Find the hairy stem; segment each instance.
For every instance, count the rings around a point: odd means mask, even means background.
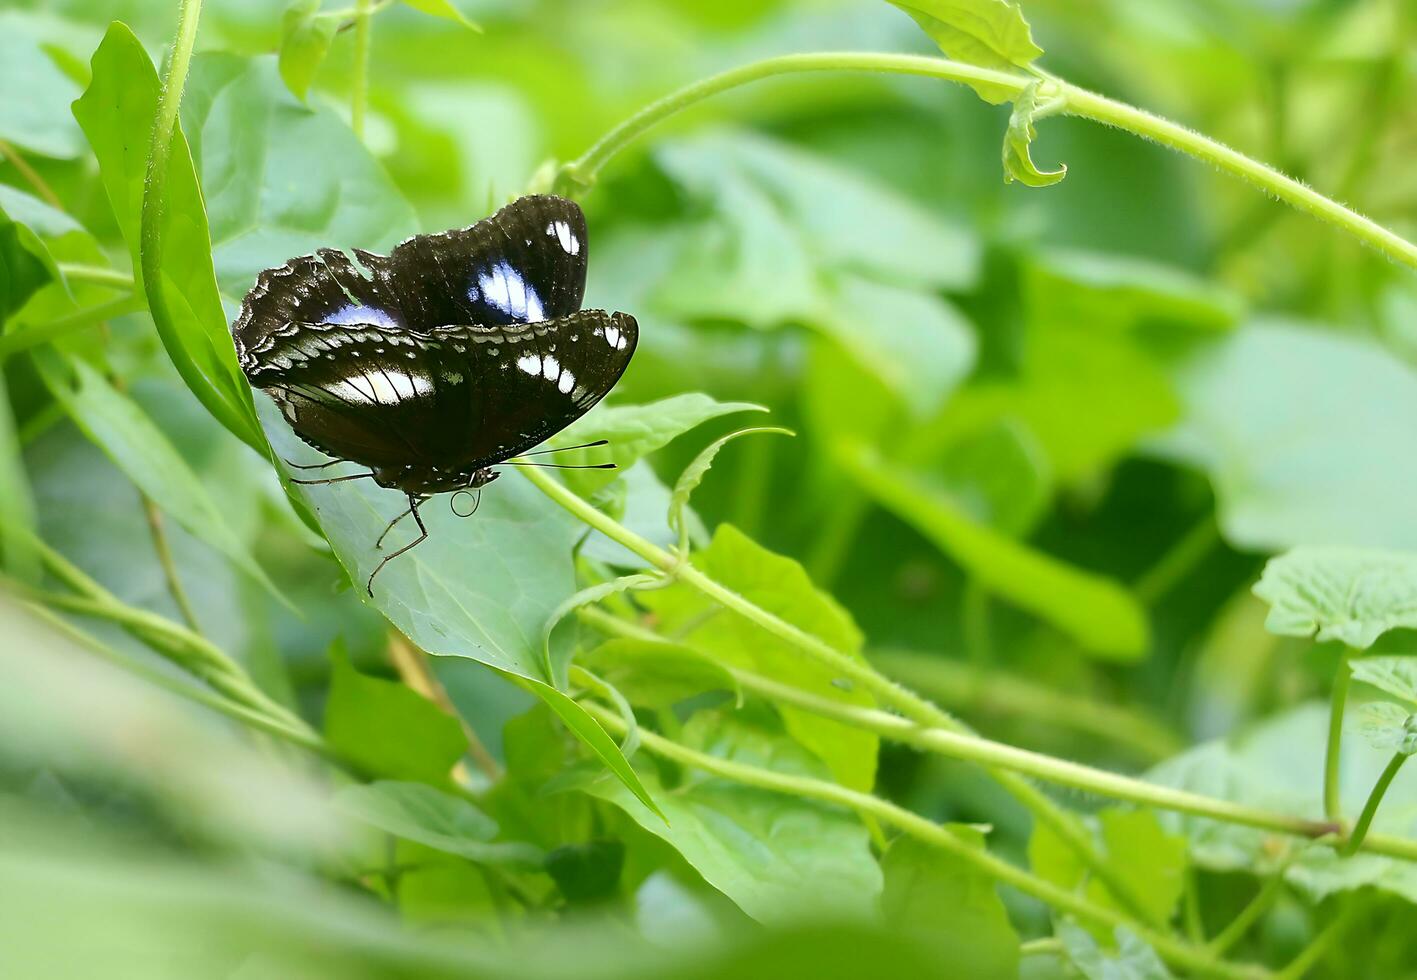
[[[1258,977],[1268,975],[1262,968],[1227,963],[1205,950],[1132,920],[1128,915],[1057,886],[959,838],[948,829],[879,797],[847,788],[829,781],[782,773],[705,754],[646,731],[641,733],[642,747],[658,756],[746,785],[788,795],[843,806],[892,826],[901,832],[947,852],[985,874],[1059,910],[1110,928],[1121,925],[1133,930],[1167,960],[1177,966],[1206,975],[1229,977]],[[623,736],[627,728],[617,714],[591,702],[581,702],[606,729]]]

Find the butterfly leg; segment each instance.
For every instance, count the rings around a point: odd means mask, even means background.
[[[366,589],[371,599],[373,595],[372,584],[374,578],[382,568],[394,559],[402,555],[423,542],[428,536],[427,530],[419,514],[418,507],[424,498],[419,498],[409,494],[409,510],[418,526],[420,533],[419,537],[383,558],[371,574],[366,584]]]
[[[372,472],[322,479],[307,480],[301,479],[291,479],[290,482],[294,484],[305,485],[322,485],[349,481],[366,478],[372,478],[375,474]]]
[[[380,549],[383,541],[396,524],[413,512],[414,505],[413,502],[414,498],[410,497],[410,507],[398,515],[389,523],[376,541],[375,546],[375,550]],[[419,496],[416,502],[420,505],[427,500],[427,496]]]

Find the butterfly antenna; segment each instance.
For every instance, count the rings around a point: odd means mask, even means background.
[[[511,465],[535,467],[571,469],[614,469],[618,468],[616,463],[612,462],[597,464],[564,464],[533,462],[525,462],[514,460],[507,460],[504,465]]]
[[[520,457],[534,456],[602,446],[610,444],[608,439],[601,439],[596,441],[572,446],[557,447],[520,454]]]
[[[304,485],[323,485],[375,477],[373,472],[356,474],[324,479],[291,479],[289,482],[293,484]]]

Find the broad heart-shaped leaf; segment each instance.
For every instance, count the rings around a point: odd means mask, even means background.
[[[1156,952],[1134,933],[1120,925],[1114,930],[1115,950],[1104,950],[1097,940],[1088,930],[1073,922],[1064,922],[1058,926],[1058,936],[1063,942],[1068,961],[1085,980],[1169,980],[1172,976]]]
[[[1099,848],[1110,870],[1126,883],[1157,921],[1169,921],[1184,891],[1187,860],[1185,839],[1176,833],[1165,830],[1152,811],[1111,808],[1101,812],[1096,820]],[[1036,874],[1068,890],[1084,887],[1090,898],[1104,906],[1118,908],[1115,898],[1103,883],[1089,877],[1089,872],[1074,850],[1042,822],[1036,822],[1028,846],[1029,862]]]
[[[1119,659],[1135,659],[1145,652],[1150,632],[1145,611],[1123,586],[1112,580],[1069,565],[1018,542],[972,519],[952,498],[862,444],[839,444],[835,458],[857,484],[881,505],[917,529],[997,595],[1029,611],[1058,627],[1093,652]]]
[[[1411,708],[1417,709],[1417,657],[1407,656],[1375,656],[1350,660],[1350,671],[1353,679],[1370,685],[1392,696],[1408,703]]]
[[[335,18],[319,15],[321,0],[293,0],[282,14],[278,59],[279,72],[292,94],[303,101],[314,78],[329,49],[339,24]]]
[[[933,947],[941,962],[950,962],[961,976],[983,980],[1016,980],[1019,974],[1020,941],[997,890],[997,882],[957,857],[904,835],[894,840],[883,858],[884,890],[881,903],[883,916],[892,927]],[[985,849],[984,835],[975,828],[953,824],[948,829],[976,849]]]
[[[1067,172],[1066,163],[1052,171],[1040,171],[1031,158],[1031,144],[1036,137],[1035,118],[1038,110],[1037,99],[1039,83],[1034,81],[1016,99],[1006,132],[1003,145],[1003,163],[1006,182],[1017,181],[1031,187],[1041,187],[1050,186],[1063,180]]]
[[[485,864],[505,864],[534,868],[540,868],[544,856],[537,847],[520,842],[493,842],[499,830],[497,823],[468,801],[423,783],[381,780],[369,784],[343,787],[334,797],[334,806],[339,811],[385,832]]]
[[[1028,24],[1015,0],[889,0],[896,6],[906,11],[951,59],[983,67],[998,69],[1027,68],[1044,52],[1033,41]],[[995,103],[1007,101],[1011,92],[998,86],[980,83],[972,85],[982,98]]]
[[[44,156],[69,159],[81,155],[83,147],[82,136],[69,115],[68,105],[78,93],[78,86],[55,63],[45,49],[45,37],[35,14],[18,10],[0,11],[0,91],[8,94],[0,103],[0,138],[24,150]]]
[[[810,919],[814,915],[869,917],[882,889],[881,871],[871,855],[866,829],[851,812],[788,796],[750,787],[691,771],[673,792],[660,790],[656,774],[646,768],[643,776],[666,813],[667,823],[654,816],[618,784],[603,781],[588,786],[588,791],[621,807],[644,828],[669,843],[710,883],[755,919],[768,924]],[[783,773],[825,777],[823,766],[782,734],[752,724],[732,713],[700,711],[684,727],[682,741],[693,749],[742,764],[757,765]]]
[[[282,84],[274,57],[242,58],[222,52],[195,56],[183,101],[182,120],[204,190],[216,271],[223,295],[236,302],[248,291],[260,271],[321,247],[359,247],[382,251],[419,230],[413,210],[383,168],[335,113],[302,105]]]
[[[1222,531],[1230,544],[1246,550],[1279,551],[1304,544],[1417,550],[1417,513],[1407,489],[1417,485],[1417,455],[1406,450],[1417,433],[1417,375],[1377,345],[1362,339],[1277,318],[1251,321],[1232,336],[1189,357],[1178,369],[1178,386],[1185,406],[1182,423],[1152,443],[1153,452],[1207,472],[1215,491]]]
[[[142,283],[154,312],[154,322],[168,354],[189,388],[219,421],[259,453],[266,452],[249,389],[239,369],[216,282],[203,197],[181,128],[174,131],[160,212],[161,281]],[[92,82],[72,109],[93,149],[114,215],[127,243],[135,271],[140,271],[140,221],[149,152],[160,88],[158,76],[141,43],[125,25],[113,23],[92,58]]]
[[[1276,634],[1338,641],[1357,649],[1366,649],[1383,633],[1394,628],[1417,628],[1417,554],[1363,549],[1299,547],[1268,562],[1253,592],[1271,605],[1265,628]]]
[[[808,659],[801,651],[739,614],[722,609],[695,590],[679,583],[669,588],[640,594],[640,601],[657,614],[664,631],[709,658],[751,670],[830,699],[858,705],[873,705],[871,694],[845,683],[829,668]],[[799,562],[770,552],[729,524],[719,525],[709,547],[693,556],[693,563],[715,581],[847,655],[861,658],[862,636],[848,613],[830,596],[816,588]],[[873,735],[789,706],[779,706],[788,733],[825,762],[839,783],[867,791],[874,783],[879,739]]]
[[[402,683],[364,675],[355,670],[338,644],[332,651],[332,670],[329,696],[325,708],[324,729],[327,742],[340,756],[357,763],[362,770],[381,776],[445,784],[453,767],[467,750],[467,740],[457,719]]]
[[[1299,817],[1323,820],[1321,773],[1327,737],[1329,705],[1312,701],[1269,719],[1231,737],[1201,744],[1156,767],[1146,775],[1151,781]],[[1278,860],[1297,853],[1285,873],[1287,881],[1316,902],[1333,893],[1373,886],[1417,903],[1417,863],[1362,853],[1343,858],[1330,848],[1306,846],[1303,841],[1198,817],[1162,813],[1162,824],[1187,836],[1192,860],[1208,869],[1251,872],[1274,869]],[[1342,741],[1341,789],[1344,812],[1357,815],[1391,755],[1350,736]],[[1374,819],[1373,830],[1410,838],[1417,835],[1417,780],[1402,772],[1389,789]],[[1355,726],[1358,719],[1351,713],[1344,726]]]
[[[279,597],[278,591],[215,504],[197,476],[156,425],[136,403],[110,385],[93,367],[78,359],[67,363],[54,351],[38,351],[33,359],[49,390],[80,430],[160,508],[191,534],[229,557],[238,567]]]
[[[1359,729],[1370,745],[1379,750],[1410,756],[1417,752],[1417,716],[1401,705],[1384,701],[1362,705],[1359,712]]]

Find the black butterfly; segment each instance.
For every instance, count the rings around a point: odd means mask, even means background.
[[[417,539],[382,559],[369,580],[389,561],[427,539],[418,508],[433,493],[480,489],[499,475],[492,467],[515,459],[580,417],[616,384],[636,349],[637,322],[627,314],[581,309],[587,266],[587,231],[582,211],[574,202],[554,196],[527,196],[468,228],[409,238],[386,256],[355,249],[354,257],[326,248],[261,273],[232,329],[241,366],[251,383],[271,395],[298,436],[327,455],[369,466],[370,472],[302,483],[325,483],[364,478],[406,492],[409,505],[383,532],[411,513],[421,532]]]

